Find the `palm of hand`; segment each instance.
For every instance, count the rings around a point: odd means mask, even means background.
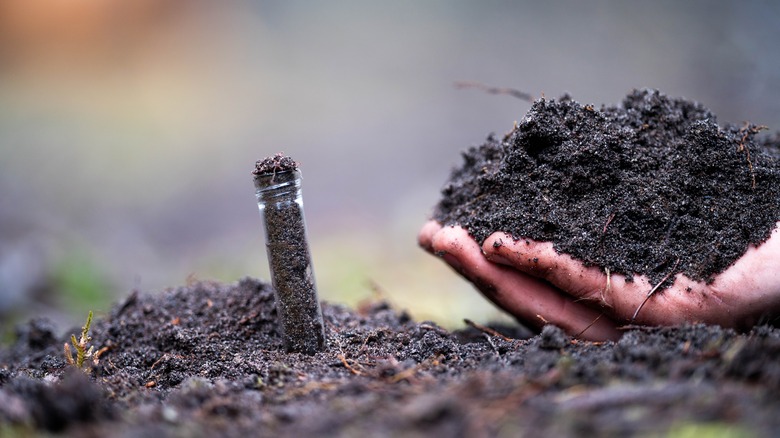
[[[557,253],[550,242],[538,242],[524,239],[516,240],[504,233],[498,232],[489,236],[481,246],[461,227],[444,227],[432,220],[424,226],[418,237],[420,245],[429,252],[442,256],[444,260],[470,281],[491,301],[527,324],[538,327],[548,322],[556,324],[572,335],[592,340],[615,339],[621,334],[617,327],[633,322],[651,325],[673,325],[685,322],[705,322],[731,327],[748,327],[758,322],[761,317],[780,314],[780,228],[776,227],[769,239],[758,247],[752,247],[734,264],[708,284],[693,281],[681,274],[676,275],[673,285],[648,297],[654,286],[645,276],[635,276],[633,282],[626,282],[623,275],[609,274],[598,267],[588,267],[567,255]]]

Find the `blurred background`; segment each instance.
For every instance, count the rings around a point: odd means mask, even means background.
[[[428,216],[452,167],[460,163],[459,151],[480,142],[491,132],[501,135],[523,116],[531,104],[511,97],[452,87],[455,81],[474,81],[554,97],[568,91],[580,103],[615,104],[633,87],[650,87],[703,102],[725,122],[749,121],[780,129],[780,3],[771,1],[605,1],[539,2],[501,1],[351,2],[159,0],[2,0],[0,8],[0,329],[32,315],[46,315],[67,326],[82,324],[88,310],[103,313],[133,289],[151,293],[199,279],[236,280],[246,275],[269,279],[263,237],[250,174],[256,160],[283,150],[300,162],[304,176],[304,200],[321,298],[351,305],[379,293],[414,316],[456,328],[464,318],[485,322],[500,314],[445,265],[416,247],[416,233]]]

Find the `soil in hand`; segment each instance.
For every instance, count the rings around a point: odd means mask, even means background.
[[[367,302],[354,311],[341,306],[323,305],[328,347],[315,355],[286,353],[279,331],[271,286],[248,278],[236,284],[197,283],[152,296],[135,293],[92,324],[92,345],[100,352],[99,363],[81,371],[67,364],[61,347],[78,326],[58,337],[56,328],[42,319],[18,327],[16,343],[0,351],[0,436],[26,436],[54,432],[67,436],[133,437],[142,436],[534,436],[627,436],[660,434],[770,436],[780,428],[780,363],[780,330],[758,326],[749,335],[706,325],[628,330],[619,342],[594,343],[572,340],[555,326],[546,326],[540,335],[524,340],[513,327],[472,328],[452,333],[429,322],[418,323],[382,302]]]
[[[756,141],[757,125],[719,126],[714,115],[698,103],[670,98],[650,89],[629,93],[621,106],[596,108],[575,102],[568,95],[558,100],[539,99],[510,133],[500,140],[489,137],[485,144],[465,151],[463,164],[453,172],[433,215],[442,224],[461,225],[480,243],[494,231],[506,231],[515,237],[553,242],[556,250],[593,265],[626,275],[628,281],[636,274],[647,275],[653,284],[680,273],[700,282],[710,280],[737,260],[749,246],[765,242],[780,217],[780,166],[777,159],[777,137]]]

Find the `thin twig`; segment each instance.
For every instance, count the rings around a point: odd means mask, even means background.
[[[388,382],[393,383],[397,383],[403,380],[410,381],[418,372],[423,370],[430,366],[438,366],[443,357],[441,354],[434,357],[429,358],[415,365],[400,371],[387,379]]]
[[[483,333],[483,335],[486,340],[497,357],[500,358],[500,354],[499,351],[493,342],[492,338],[489,334],[485,333]]]
[[[756,180],[755,173],[752,162],[749,149],[746,144],[749,136],[757,133],[764,129],[768,129],[767,127],[762,125],[756,126],[752,126],[746,122],[744,127],[739,130],[743,135],[737,149],[740,152],[744,152],[745,154],[748,165],[751,175],[752,184],[752,188],[755,189],[756,187]]]
[[[346,368],[355,375],[361,376],[364,374],[361,371],[356,369],[350,365],[343,354],[338,354],[337,356],[345,367]]]
[[[634,322],[639,312],[650,298],[659,288],[675,271],[679,263],[680,259],[678,258],[669,273],[649,291],[647,295],[643,301],[636,310],[634,314],[631,319],[632,324]]]
[[[109,346],[105,346],[100,349],[93,355],[93,359],[96,364],[97,364],[101,356],[105,353],[113,348],[113,345],[107,345]]]
[[[464,323],[482,332],[492,336],[500,338],[506,341],[512,341],[513,339],[508,337],[489,327],[484,326],[473,321],[469,319],[463,319]]]
[[[609,268],[605,266],[605,273],[607,278],[606,283],[605,289],[601,291],[601,300],[604,305],[610,308],[614,307],[606,301],[606,296],[611,293],[611,273]]]
[[[455,88],[459,89],[470,88],[475,88],[491,94],[501,94],[508,95],[529,102],[533,102],[533,97],[528,93],[516,89],[504,87],[495,87],[472,81],[458,81],[454,83]]]
[[[613,211],[608,217],[602,231],[602,234],[605,234],[607,230],[608,227],[613,220],[615,216],[615,214]]]
[[[583,334],[597,322],[603,315],[603,313],[602,313],[597,317],[586,327],[580,332],[573,337],[578,338]]]

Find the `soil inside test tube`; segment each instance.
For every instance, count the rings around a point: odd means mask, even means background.
[[[280,318],[283,323],[283,329],[288,350],[311,354],[322,349],[325,344],[319,305],[309,250],[305,237],[305,225],[303,212],[299,205],[293,202],[274,208],[266,208],[264,212],[266,221],[268,256],[277,297],[277,305]]]
[[[257,162],[254,173],[256,186],[261,192],[259,202],[264,202],[264,208],[261,209],[265,224],[268,255],[273,284],[276,292],[276,301],[286,347],[288,351],[312,354],[323,349],[325,341],[322,320],[306,233],[306,229],[300,192],[300,175],[297,169],[297,163],[282,154],[278,154]]]

